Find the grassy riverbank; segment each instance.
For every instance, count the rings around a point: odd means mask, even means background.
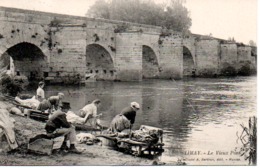
[[[15,119],[15,130],[17,141],[20,146],[16,152],[12,152],[8,154],[0,153],[0,166],[14,165],[27,166],[41,165],[56,166],[67,165],[65,166],[75,165],[79,166],[102,165],[152,165],[158,162],[156,159],[151,159],[136,157],[120,152],[103,145],[99,144],[91,145],[81,144],[77,144],[77,148],[83,151],[83,153],[79,155],[76,154],[64,153],[63,154],[59,153],[53,154],[49,156],[43,155],[30,154],[26,152],[26,144],[28,140],[38,134],[41,134],[45,132],[44,127],[45,123],[36,121],[28,118],[14,115],[10,114],[10,118],[11,117]],[[13,106],[9,103],[1,100],[0,101],[1,108],[7,108]],[[56,141],[56,144],[62,143],[62,139]]]

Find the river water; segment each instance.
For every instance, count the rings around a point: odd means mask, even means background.
[[[85,86],[46,86],[45,91],[47,97],[55,94],[61,91],[65,94],[65,101],[71,102],[72,110],[76,112],[86,104],[97,98],[101,99],[102,103],[98,112],[103,114],[102,119],[108,122],[125,107],[129,105],[131,101],[136,101],[141,105],[141,109],[137,113],[134,129],[138,129],[142,125],[147,125],[161,128],[166,131],[164,133],[165,152],[158,158],[163,162],[170,164],[177,161],[178,159],[185,162],[189,165],[246,165],[249,163],[244,158],[237,153],[242,145],[238,137],[242,132],[242,128],[240,124],[248,125],[248,118],[252,116],[256,115],[256,91],[257,85],[255,76],[251,77],[219,78],[210,79],[208,78],[190,78],[179,81],[171,80],[149,80],[141,82],[103,82],[89,83]]]

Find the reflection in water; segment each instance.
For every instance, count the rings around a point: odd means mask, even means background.
[[[139,129],[140,125],[148,125],[161,128],[165,130],[164,136],[165,150],[161,157],[162,161],[170,164],[178,159],[186,159],[186,163],[192,165],[246,165],[247,163],[244,158],[237,155],[232,156],[228,155],[218,156],[216,151],[231,152],[242,145],[236,143],[237,138],[236,133],[241,130],[240,123],[246,123],[249,117],[256,114],[256,77],[239,77],[237,78],[209,79],[190,78],[186,80],[179,81],[159,80],[151,80],[140,82],[120,82],[116,83],[110,82],[103,82],[89,83],[85,86],[80,87],[70,86],[46,86],[46,97],[54,95],[61,91],[65,94],[65,101],[71,101],[72,110],[76,112],[86,104],[97,98],[101,99],[102,103],[99,112],[103,113],[102,119],[109,123],[116,114],[120,113],[124,107],[129,106],[130,102],[135,101],[139,103],[141,107],[137,114],[134,129]],[[189,151],[201,151],[200,155],[196,156],[190,154]],[[212,156],[207,155],[208,152],[213,152]],[[200,159],[200,161],[194,161],[194,157]],[[224,160],[216,161],[217,157]],[[232,161],[235,158],[240,160]],[[213,161],[209,159],[216,159]]]

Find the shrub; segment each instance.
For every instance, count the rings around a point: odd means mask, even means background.
[[[238,75],[245,76],[249,76],[251,74],[250,63],[246,63],[243,65],[242,66],[238,71]]]
[[[12,76],[10,76],[6,74],[5,74],[1,76],[0,83],[1,88],[2,92],[3,93],[14,97],[19,93],[24,90],[25,90],[26,85],[27,85],[25,81],[22,79],[18,79]]]
[[[225,64],[224,62],[223,66],[224,66],[222,70],[221,71],[221,75],[226,76],[236,76],[237,75],[237,71],[236,71],[235,67],[234,67],[229,64]]]

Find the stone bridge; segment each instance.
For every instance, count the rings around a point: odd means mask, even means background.
[[[230,73],[238,73],[244,69],[252,71],[256,71],[256,48],[254,48],[236,43],[210,37],[192,34],[188,36],[184,36],[177,32],[170,32],[159,27],[154,26],[123,22],[65,15],[9,8],[0,7],[0,64],[2,69],[6,68],[15,75],[21,75],[26,76],[30,79],[48,80],[54,82],[69,82],[76,80],[85,81],[87,76],[93,76],[98,80],[139,81],[146,78],[180,79],[186,76],[194,75],[203,77],[204,76],[226,75]]]

